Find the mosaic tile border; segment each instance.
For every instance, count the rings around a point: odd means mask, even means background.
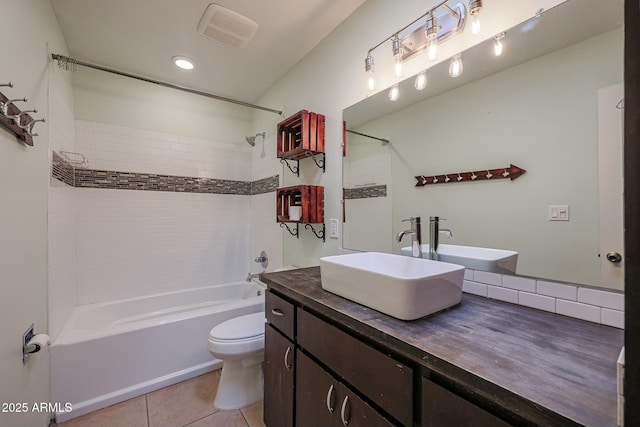
[[[125,172],[91,169],[73,168],[64,158],[54,151],[52,159],[52,167],[51,176],[71,186],[78,188],[96,188],[147,191],[158,191],[215,194],[250,195],[276,191],[279,181],[279,175],[266,178],[252,182],[206,178],[132,172]]]
[[[368,198],[387,197],[387,185],[375,185],[373,186],[369,186],[354,188],[345,188],[344,199],[357,199]]]

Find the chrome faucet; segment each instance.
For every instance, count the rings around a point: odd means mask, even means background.
[[[439,237],[440,233],[446,234],[450,239],[453,236],[451,230],[442,228],[442,230],[439,226],[439,222],[441,218],[437,216],[433,217],[430,217],[429,226],[429,250],[428,259],[435,260],[437,261],[439,257],[438,255]],[[446,220],[443,217],[442,220]]]
[[[411,225],[411,230],[406,230],[400,231],[397,236],[396,241],[398,243],[400,243],[405,234],[411,235],[412,239],[412,257],[422,258],[422,251],[421,244],[422,246],[421,229],[421,217],[412,217],[401,222],[410,221]]]

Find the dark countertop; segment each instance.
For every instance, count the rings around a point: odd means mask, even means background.
[[[319,266],[302,269],[262,274],[261,279],[269,288],[352,333],[361,339],[425,369],[423,373],[456,393],[518,425],[607,427],[617,425],[616,361],[623,344],[623,331],[618,329],[463,293],[461,305],[448,310],[416,321],[401,321],[323,290],[321,284]]]

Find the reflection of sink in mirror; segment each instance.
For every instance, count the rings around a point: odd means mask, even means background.
[[[394,254],[373,252],[360,253],[323,257],[320,261],[322,288],[330,292],[402,320],[414,320],[443,310],[459,303],[461,299],[464,266],[418,258],[412,258]]]
[[[479,270],[503,274],[515,274],[518,254],[518,252],[507,250],[477,247],[441,244],[438,248],[439,261],[458,264],[470,269]],[[428,258],[429,252],[429,244],[422,244],[422,251],[423,257]],[[402,247],[401,253],[407,256],[411,256],[411,247]]]

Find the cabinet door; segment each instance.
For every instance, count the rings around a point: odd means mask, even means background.
[[[270,325],[266,325],[265,330],[264,386],[264,424],[269,427],[292,427],[294,410],[295,353],[293,344]]]
[[[510,427],[507,423],[451,392],[424,378],[422,380],[422,427],[441,427],[445,426],[468,427]]]
[[[303,353],[298,350],[297,358],[296,385],[297,394],[296,399],[296,425],[307,427],[392,427],[391,423],[356,395]]]

